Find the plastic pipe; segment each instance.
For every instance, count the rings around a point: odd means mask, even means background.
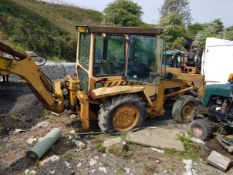
[[[48,150],[59,138],[61,135],[61,129],[59,128],[55,128],[51,130],[46,136],[42,138],[42,140],[38,142],[35,146],[32,147],[30,151],[27,152],[27,157],[34,159],[40,159]]]

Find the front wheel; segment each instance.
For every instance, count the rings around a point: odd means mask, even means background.
[[[206,140],[210,135],[212,131],[211,125],[210,124],[208,120],[206,119],[196,119],[198,120],[194,120],[190,123],[189,128],[190,132],[194,135],[194,137],[202,140]]]
[[[193,113],[194,113],[198,105],[198,104],[197,100],[193,97],[189,95],[182,95],[174,104],[172,110],[172,115],[174,120],[179,123],[186,123],[191,121]]]
[[[112,98],[100,106],[100,109],[98,117],[99,121],[98,124],[102,131],[110,133],[121,132],[126,132],[131,130],[134,128],[141,127],[146,117],[146,103],[143,101],[144,100],[136,95],[121,95]]]

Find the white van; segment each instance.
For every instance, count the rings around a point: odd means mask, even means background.
[[[202,74],[205,75],[206,84],[223,84],[228,82],[228,78],[230,74],[233,74],[233,41],[226,40],[215,38],[207,38],[206,43],[205,49],[203,53],[202,62]]]

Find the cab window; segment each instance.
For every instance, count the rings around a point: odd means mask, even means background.
[[[152,36],[141,36],[131,35],[129,41],[129,51],[128,56],[129,54],[128,63],[127,74],[127,78],[131,80],[141,81],[145,81],[149,82],[152,81],[153,76],[156,71],[156,61],[155,63],[156,55],[156,37]]]
[[[123,35],[96,35],[95,37],[95,41],[94,62],[94,71],[93,69],[94,76],[105,76],[122,75],[124,74],[125,66],[125,39]]]
[[[88,69],[89,65],[90,45],[90,34],[86,33],[81,33],[80,36],[80,62],[83,67],[84,65],[84,68]]]

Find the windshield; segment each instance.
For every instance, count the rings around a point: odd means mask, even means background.
[[[94,64],[94,71],[93,69],[94,76],[99,76],[118,75],[122,75],[124,74],[125,66],[125,39],[123,35],[96,35],[95,38],[95,43]]]
[[[130,35],[129,46],[129,52],[128,67],[127,78],[131,80],[142,81],[146,81],[150,82],[153,81],[153,76],[156,71],[156,61],[155,63],[156,55],[156,37],[150,36],[140,36],[132,35],[131,37]]]

